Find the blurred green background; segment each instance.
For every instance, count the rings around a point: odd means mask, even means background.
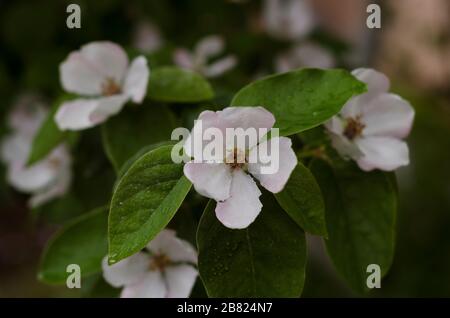
[[[381,70],[391,78],[394,91],[409,100],[417,111],[414,128],[408,140],[411,154],[411,165],[399,170],[400,206],[398,217],[396,253],[391,270],[382,283],[382,288],[362,297],[450,297],[450,3],[446,0],[394,0],[378,1],[382,9],[382,29],[369,31],[365,24],[367,2],[359,0],[318,0],[311,3],[317,22],[314,28],[302,41],[314,41],[330,52],[335,58],[337,66],[349,69],[368,66]],[[59,0],[25,1],[0,1],[0,137],[7,132],[6,115],[18,97],[24,94],[36,94],[50,103],[61,94],[58,72],[58,66],[68,53],[91,41],[108,40],[118,43],[131,52],[138,51],[137,33],[141,24],[149,21],[159,29],[163,44],[157,51],[147,53],[151,66],[172,64],[172,50],[176,47],[192,48],[199,39],[209,34],[219,34],[226,39],[226,51],[238,57],[238,66],[212,83],[218,95],[216,102],[224,106],[239,88],[261,75],[274,72],[274,60],[279,53],[292,46],[294,42],[272,38],[265,32],[261,19],[262,1],[160,0],[123,1],[116,0],[64,1]],[[36,278],[36,271],[43,245],[56,228],[69,219],[107,201],[114,174],[102,150],[98,132],[94,129],[84,134],[75,151],[77,180],[70,195],[61,200],[32,211],[26,208],[26,196],[16,192],[5,183],[4,167],[0,165],[0,297],[82,297],[84,292],[42,284]],[[335,297],[358,296],[348,289],[331,265],[319,240],[311,237],[304,297]],[[82,9],[81,29],[67,29],[66,24],[66,6],[70,3],[78,3]],[[92,198],[90,188],[102,190]]]

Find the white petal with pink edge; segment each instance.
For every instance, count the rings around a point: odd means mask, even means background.
[[[363,155],[356,161],[362,170],[369,171],[376,169],[387,171],[392,171],[398,168],[409,164],[409,151],[407,145],[404,141],[398,139],[387,137],[367,137],[358,139],[356,143]]]
[[[146,57],[140,56],[133,60],[127,72],[123,88],[123,93],[127,95],[131,98],[133,102],[138,103],[142,102],[146,94],[150,71],[148,67]]]
[[[126,95],[113,95],[113,96],[89,99],[77,99],[63,103],[60,107],[55,115],[55,120],[60,130],[80,130],[90,128],[106,120],[110,116],[116,114],[121,110],[128,98]]]
[[[165,277],[168,291],[166,297],[171,298],[188,298],[191,292],[197,278],[198,272],[193,266],[185,264],[176,265],[167,267],[165,271]]]
[[[112,79],[117,83],[122,83],[128,66],[128,58],[124,50],[118,45],[112,42],[106,41],[98,41],[89,43],[81,47],[80,53],[92,66],[97,71],[106,79]]]
[[[176,237],[175,231],[167,229],[165,229],[158,234],[147,246],[147,249],[153,253],[158,254],[163,254],[167,256],[172,262],[186,262],[194,264],[198,263],[197,262],[197,253],[193,246],[188,242],[180,239]]]
[[[195,189],[199,194],[217,201],[222,201],[228,199],[230,195],[230,191],[232,180],[232,176],[230,167],[222,163],[207,163],[187,162],[184,167],[184,174],[193,184]]]
[[[111,285],[115,287],[120,287],[126,285],[133,284],[142,280],[147,272],[150,265],[150,256],[140,252],[112,265],[108,265],[108,259],[109,258],[105,257],[102,262],[103,276],[106,281]]]
[[[260,161],[259,163],[248,163],[248,169],[251,174],[260,181],[261,185],[269,191],[275,193],[282,191],[297,163],[297,158],[292,148],[292,140],[286,137],[275,137],[271,140],[265,141],[252,149],[249,156],[251,158],[253,157],[263,159],[264,164]],[[270,169],[275,171],[272,173],[264,173],[263,168],[267,168],[271,163],[275,165]],[[271,142],[278,141],[278,149],[274,149],[271,146]],[[258,155],[254,154],[259,151]],[[262,155],[265,158],[261,158]]]
[[[414,118],[414,110],[408,102],[397,95],[385,93],[373,98],[367,107],[364,108],[362,115],[362,120],[365,126],[363,133],[366,136],[382,136],[398,138],[404,138],[410,134]]]
[[[222,224],[227,227],[233,229],[240,229],[247,228],[256,218],[262,209],[262,205],[259,199],[261,193],[253,179],[240,169],[233,171],[233,179],[232,179],[230,196],[227,200],[217,203],[215,211],[217,217]]]
[[[161,272],[157,271],[150,271],[145,273],[141,279],[133,284],[125,286],[121,293],[121,298],[165,298],[167,295],[167,288],[166,283]]]

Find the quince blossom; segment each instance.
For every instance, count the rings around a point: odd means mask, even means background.
[[[368,91],[361,95],[354,97],[347,102],[340,114],[334,117],[325,124],[331,137],[333,146],[342,156],[351,158],[356,161],[360,168],[365,171],[376,169],[390,171],[409,164],[409,152],[407,144],[402,139],[409,135],[414,117],[414,111],[410,104],[399,96],[388,92],[390,84],[389,79],[383,74],[371,69],[360,68],[351,72],[354,76],[368,85]]]
[[[0,152],[0,157],[7,167],[7,180],[16,190],[27,193],[33,194],[28,203],[31,207],[36,207],[49,201],[66,193],[70,185],[72,176],[71,169],[71,157],[65,145],[61,145],[56,148],[44,159],[30,166],[26,165],[31,149],[33,140],[36,133],[47,116],[47,112],[39,105],[30,106],[29,103],[20,103],[9,116],[9,125],[12,131],[2,142]]]
[[[120,112],[127,101],[131,100],[135,103],[141,103],[145,97],[149,74],[146,57],[140,56],[134,59],[130,65],[125,51],[119,46],[111,42],[103,42],[92,42],[81,47],[79,51],[72,52],[60,66],[60,76],[63,88],[68,92],[79,94],[85,97],[66,102],[62,104],[55,116],[55,121],[61,130],[79,130],[92,127],[103,122],[108,118]]]
[[[226,130],[230,128],[240,128],[245,131],[249,129],[263,129],[270,130],[275,122],[274,116],[263,107],[228,107],[221,111],[205,111],[201,113],[189,137],[184,144],[184,149],[187,155],[195,159],[184,165],[184,174],[193,184],[196,191],[202,195],[217,201],[215,212],[220,222],[227,227],[235,229],[247,228],[256,218],[262,209],[262,205],[259,199],[261,193],[256,183],[250,175],[259,180],[261,185],[270,192],[277,193],[283,189],[297,163],[297,159],[292,147],[291,139],[284,137],[274,137],[270,140],[263,140],[264,135],[259,133],[255,144],[248,143],[243,147],[235,144],[234,138],[228,138]],[[219,161],[215,159],[206,157],[200,158],[194,150],[194,142],[203,136],[207,128],[217,128],[225,138],[224,145],[224,159]],[[267,159],[274,158],[278,155],[279,163],[278,170],[273,173],[263,173],[263,167],[267,165]],[[260,158],[259,153],[262,148],[266,153],[266,158]],[[273,149],[270,141],[277,141],[278,149]],[[200,122],[203,129],[196,129]]]
[[[110,284],[115,287],[123,287],[121,294],[121,298],[187,298],[190,294],[196,280],[198,273],[197,269],[192,265],[197,263],[197,254],[194,248],[187,242],[177,238],[174,231],[170,230],[162,230],[147,246],[145,252],[140,252],[113,265],[108,265],[107,257],[104,258],[102,264],[104,278]]]
[[[193,53],[183,48],[177,49],[174,54],[174,62],[179,66],[199,73],[206,77],[211,78],[217,77],[232,69],[237,63],[236,57],[232,55],[227,56],[211,63],[208,63],[209,59],[220,54],[224,49],[224,41],[222,37],[214,35],[208,36],[200,40],[195,47]]]

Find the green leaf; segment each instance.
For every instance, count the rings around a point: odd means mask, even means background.
[[[81,288],[81,296],[84,298],[118,298],[121,292],[121,288],[116,288],[108,284],[104,279],[102,273],[98,273],[90,276],[83,279],[81,283],[82,287]]]
[[[64,96],[60,98],[55,102],[52,108],[47,117],[39,129],[34,138],[32,144],[31,150],[28,158],[27,165],[31,165],[39,161],[47,156],[54,148],[58,146],[63,142],[68,139],[72,141],[76,138],[78,134],[76,132],[64,131],[59,130],[55,121],[54,122],[54,117],[59,107],[62,103],[70,98],[69,96]]]
[[[211,99],[215,96],[211,86],[203,77],[196,73],[176,67],[161,67],[154,70],[149,78],[148,91],[147,96],[151,99],[164,102],[187,103],[193,103]]]
[[[138,106],[130,106],[123,110],[120,114],[109,119],[102,127],[102,133],[103,145],[108,156],[116,171],[120,169],[128,159],[129,159],[145,146],[170,139],[172,131],[176,127],[174,116],[170,110],[162,105],[152,105],[145,103]]]
[[[133,163],[145,154],[150,151],[159,147],[167,145],[174,145],[178,142],[174,141],[164,141],[148,145],[143,147],[125,162],[121,167],[117,174],[119,178],[123,177],[128,170],[129,170]]]
[[[183,176],[183,165],[173,163],[171,156],[172,145],[167,145],[150,151],[135,162],[120,180],[113,195],[109,219],[109,251],[110,263],[114,263],[139,251],[167,225],[177,211],[191,187],[191,183]]]
[[[209,297],[299,297],[302,291],[305,277],[306,249],[305,237],[304,233],[298,225],[290,219],[288,215],[282,211],[271,194],[264,193],[262,197],[263,209],[257,218],[247,229],[233,230],[225,227],[217,220],[214,210],[216,204],[212,201],[209,202],[201,218],[197,234],[197,241],[199,253],[199,272]]]
[[[303,69],[286,73],[270,76],[250,84],[239,91],[231,102],[232,106],[262,106],[273,113],[276,119],[275,127],[280,128],[280,135],[289,135],[309,129],[319,125],[326,121],[339,112],[348,99],[366,91],[365,84],[359,81],[348,72],[343,70]]]
[[[325,219],[325,208],[322,195],[319,187],[313,175],[303,164],[299,162],[293,171],[287,183],[282,191],[275,195],[276,198],[281,207],[290,215],[293,220],[307,232],[317,235],[327,236],[327,233]]]
[[[337,269],[343,276],[352,288],[360,293],[367,290],[366,281],[369,274],[366,272],[368,264],[378,264],[381,268],[381,274],[385,276],[391,265],[394,253],[395,237],[395,225],[397,206],[397,195],[391,174],[379,171],[369,172],[362,172],[354,163],[337,161],[332,166],[322,160],[313,160],[311,168],[322,190],[325,199],[327,227],[329,238],[326,242],[327,249]]]
[[[40,280],[49,283],[63,284],[69,275],[66,271],[67,266],[71,264],[78,264],[81,269],[81,275],[85,276],[101,271],[101,262],[107,253],[107,208],[99,208],[76,219],[57,232],[49,242],[43,255],[38,276]]]

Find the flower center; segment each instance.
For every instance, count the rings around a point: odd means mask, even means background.
[[[235,169],[239,169],[243,168],[246,165],[247,161],[246,153],[236,148],[234,148],[232,152],[226,157],[225,162],[228,165],[234,170]]]
[[[53,157],[48,159],[50,160],[48,161],[50,166],[51,166],[51,168],[55,169],[59,168],[61,164],[61,160],[58,158]]]
[[[163,271],[166,267],[172,263],[170,259],[167,255],[163,254],[156,254],[152,256],[152,258],[149,267],[150,270],[156,270]]]
[[[101,86],[102,91],[102,95],[107,96],[115,95],[120,93],[121,91],[121,90],[120,86],[116,83],[114,79],[110,78],[107,78],[102,84],[102,88]]]
[[[351,117],[347,118],[347,123],[343,133],[349,140],[352,140],[361,135],[364,128],[365,128],[365,124],[361,122],[360,117],[361,116],[358,116],[354,118]]]

